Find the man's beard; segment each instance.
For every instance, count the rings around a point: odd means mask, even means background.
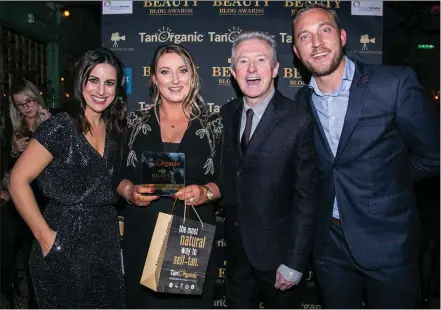
[[[343,49],[340,44],[340,48],[338,49],[337,54],[333,57],[329,66],[320,68],[314,68],[308,63],[305,64],[306,68],[310,71],[313,76],[318,77],[326,76],[333,73],[338,67],[340,64],[342,60],[344,55],[343,53]]]

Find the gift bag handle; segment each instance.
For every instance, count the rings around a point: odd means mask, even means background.
[[[187,211],[187,207],[186,198],[184,201],[184,219],[183,223],[185,224],[186,217]],[[194,206],[192,206],[193,211],[194,211],[198,218],[201,223],[203,229],[204,225],[204,224]],[[177,200],[179,199],[175,198],[172,209],[170,214],[173,215]]]

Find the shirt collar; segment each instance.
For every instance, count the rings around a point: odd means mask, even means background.
[[[313,89],[315,94],[319,96],[338,96],[344,91],[345,87],[345,81],[352,82],[354,76],[355,70],[355,63],[350,59],[346,56],[344,56],[345,61],[345,65],[344,72],[342,77],[342,81],[339,88],[335,91],[332,93],[325,93],[321,92],[318,86],[314,77],[312,77],[308,86]]]
[[[243,113],[247,113],[245,112],[250,108],[251,108],[256,116],[260,119],[263,115],[269,103],[272,99],[275,93],[275,89],[274,87],[271,93],[263,102],[252,107],[248,105],[245,99],[245,96],[243,99]]]

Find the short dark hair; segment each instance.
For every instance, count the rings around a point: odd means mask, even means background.
[[[113,52],[106,48],[100,47],[88,51],[74,64],[74,87],[73,96],[74,100],[69,102],[65,107],[67,112],[76,120],[79,130],[85,133],[90,132],[91,126],[85,117],[86,102],[83,96],[83,89],[87,82],[91,72],[96,65],[106,63],[114,67],[116,71],[117,75],[115,97],[113,101],[106,110],[102,114],[108,133],[115,134],[122,130],[125,124],[125,116],[127,109],[126,80],[124,65]]]
[[[313,9],[322,9],[326,11],[328,13],[335,23],[337,27],[338,31],[341,31],[341,25],[338,17],[335,11],[322,4],[311,4],[309,5],[304,7],[296,11],[292,18],[293,41],[294,44],[295,40],[294,31],[295,23],[303,13]]]

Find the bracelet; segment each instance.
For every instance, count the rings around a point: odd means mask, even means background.
[[[129,187],[134,186],[133,184],[131,184],[127,185],[124,189],[124,193],[126,197],[125,198],[127,202],[127,203],[132,204],[132,202],[131,202],[127,199],[128,195],[127,190]]]

